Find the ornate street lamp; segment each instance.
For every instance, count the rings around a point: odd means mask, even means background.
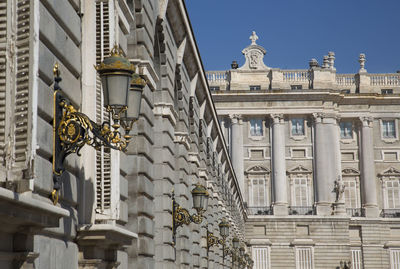
[[[183,226],[183,224],[189,225],[192,222],[198,224],[202,222],[203,218],[203,214],[206,210],[208,206],[208,199],[209,195],[205,187],[199,184],[198,183],[191,193],[193,198],[193,207],[197,212],[197,214],[190,215],[189,211],[187,209],[183,208],[175,201],[174,192],[172,192],[172,197],[173,205],[172,203],[173,210],[172,214],[173,222],[173,243],[175,246],[176,240],[176,231],[179,226]]]
[[[59,84],[62,80],[57,63],[54,67],[54,107],[53,130],[53,177],[54,185],[52,193],[52,200],[55,205],[58,201],[62,174],[65,170],[64,163],[65,158],[72,153],[79,153],[82,147],[87,144],[97,149],[103,146],[109,148],[125,152],[131,138],[129,134],[132,127],[133,122],[137,120],[140,108],[141,92],[146,84],[145,80],[137,74],[135,74],[135,67],[122,55],[122,51],[115,45],[111,52],[110,56],[105,58],[104,61],[95,67],[99,74],[102,82],[104,105],[108,112],[112,114],[113,122],[105,122],[98,124],[90,119],[87,115],[78,111],[71,103],[69,99],[64,95]],[[120,132],[120,121],[122,121],[125,133],[123,137]]]

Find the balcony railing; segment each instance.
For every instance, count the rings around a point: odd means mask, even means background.
[[[226,81],[227,77],[227,72],[225,71],[207,71],[206,74],[207,80],[210,82],[219,82]]]
[[[314,215],[316,214],[315,209],[313,206],[290,206],[289,209],[289,215]]]
[[[283,73],[283,80],[287,82],[308,82],[309,78],[309,71],[307,70],[285,70],[281,73]]]
[[[381,213],[381,217],[386,218],[400,218],[400,209],[382,209]]]
[[[370,85],[373,86],[400,86],[400,74],[396,73],[392,74],[369,74],[370,78]]]
[[[355,85],[355,78],[354,74],[336,74],[336,81],[337,85],[344,86],[350,86]]]
[[[346,208],[346,211],[347,215],[351,216],[352,217],[363,217],[365,216],[364,211],[364,209],[362,208]]]
[[[270,206],[266,206],[264,207],[247,207],[247,211],[249,215],[273,215],[273,208]]]

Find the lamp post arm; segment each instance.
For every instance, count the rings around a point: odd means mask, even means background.
[[[87,144],[97,149],[101,149],[101,146],[121,151],[125,151],[129,143],[130,136],[126,134],[123,138],[121,134],[118,130],[120,125],[116,124],[112,126],[109,121],[98,124],[93,121],[85,114],[77,111],[77,110],[63,93],[59,85],[61,79],[57,66],[54,70],[55,76],[53,114],[54,112],[53,125],[53,181],[54,185],[51,197],[54,204],[58,204],[59,192],[61,186],[62,175],[65,170],[64,163],[66,157],[74,152],[80,157],[80,151],[83,146]],[[115,128],[112,131],[111,127]]]

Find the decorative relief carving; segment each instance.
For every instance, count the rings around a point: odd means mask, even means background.
[[[251,167],[248,169],[247,169],[245,173],[250,174],[252,173],[257,174],[269,174],[270,172],[271,171],[267,168],[259,165],[254,165],[256,166]]]
[[[360,172],[357,170],[353,168],[346,168],[342,170],[342,174],[347,175],[360,175]]]
[[[387,169],[380,173],[378,174],[383,177],[386,176],[400,176],[400,170],[397,169],[393,167],[391,167]]]
[[[263,59],[264,55],[266,54],[266,50],[262,47],[256,44],[256,40],[258,40],[258,36],[256,34],[253,30],[252,34],[249,39],[251,40],[251,44],[242,51],[242,52],[245,56],[246,61],[244,65],[238,69],[246,70],[253,69],[266,70],[270,69],[264,64]]]

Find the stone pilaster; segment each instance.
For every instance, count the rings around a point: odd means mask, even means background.
[[[232,148],[232,156],[231,156],[233,168],[234,168],[239,185],[243,198],[244,196],[244,174],[243,151],[243,123],[241,115],[231,115],[232,140],[231,144]]]
[[[272,162],[274,194],[274,215],[287,215],[288,213],[287,185],[286,172],[285,147],[285,132],[284,119],[282,114],[272,114],[271,116],[273,120],[272,129]]]
[[[333,192],[334,186],[334,181],[338,179],[340,171],[340,158],[337,156],[340,154],[340,150],[338,142],[338,129],[336,115],[332,114],[316,113],[314,114],[315,122],[315,135],[314,140],[315,154],[314,158],[315,172],[316,195],[317,215],[331,215],[331,203],[334,202]]]
[[[361,117],[361,152],[360,156],[361,160],[361,175],[362,197],[363,199],[362,204],[365,209],[365,213],[366,217],[378,217],[379,213],[377,203],[376,181],[374,157],[373,134],[373,129],[372,127],[373,119],[369,117]]]

